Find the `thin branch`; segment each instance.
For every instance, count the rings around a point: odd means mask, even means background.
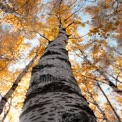
[[[85,35],[78,37],[71,37],[68,39],[79,39],[84,37],[88,35],[89,34],[85,34]]]
[[[9,107],[7,111],[1,121],[1,122],[5,122],[4,121],[6,118],[10,110],[12,103],[12,97],[9,104]]]
[[[83,7],[79,7],[79,9],[75,11],[63,21],[65,22],[69,19],[79,11],[81,11],[79,10]]]
[[[34,62],[35,60],[38,56],[38,52],[40,48],[39,47],[36,53],[36,54],[28,64],[25,68],[19,75],[13,84],[9,91],[8,91],[4,97],[3,96],[0,102],[0,115],[3,111],[3,109],[8,100],[14,92],[16,89],[18,85],[18,84],[26,73],[27,73],[28,70]]]
[[[96,0],[84,0],[87,2],[96,2]]]
[[[27,0],[20,8],[14,10],[17,11],[18,11],[28,4],[30,1],[31,0]]]
[[[110,80],[104,72],[108,73],[102,68],[100,66],[101,69],[97,69],[96,71],[98,71],[103,77],[104,75],[105,80],[107,80],[109,85],[109,87],[110,85],[113,90],[115,92],[121,95],[122,94],[122,90],[119,90],[115,84]],[[101,68],[102,69],[104,70],[102,72]],[[114,79],[114,76],[110,76],[113,77]],[[110,75],[110,74],[109,73],[109,75]],[[115,80],[116,80],[116,79],[115,78]]]
[[[72,22],[69,24],[67,24],[69,25],[64,28],[66,29],[73,24],[74,24],[74,21]]]
[[[0,9],[4,11],[4,12],[13,13],[14,12],[14,8],[12,8],[8,5],[6,4],[2,4],[4,3],[0,1]]]
[[[86,83],[85,83],[87,90],[88,93],[93,101],[93,103],[98,109],[101,113],[103,117],[103,121],[104,119],[106,122],[110,122],[109,121],[103,110],[102,110],[94,98],[92,94],[89,90]]]
[[[104,72],[106,71],[102,69],[104,68],[100,67],[99,68],[95,67],[98,68],[95,70],[99,73],[101,73],[99,74],[105,78],[106,79],[103,79],[108,81],[108,85],[113,89],[113,91],[121,95],[122,94],[122,90],[119,90],[115,84],[114,86],[114,82],[113,84],[109,78],[108,78]],[[95,65],[87,58],[87,54],[86,56],[82,50],[78,50],[82,53],[83,57],[83,58],[80,56],[84,61],[90,65]],[[112,77],[115,79],[117,78],[114,78],[114,76],[110,76]],[[109,75],[110,75],[110,74],[109,73]],[[118,81],[119,80],[117,80],[117,81]]]
[[[39,35],[48,41],[51,41],[46,37],[41,34],[41,33],[34,31],[28,31],[31,32],[38,33]]]
[[[113,107],[110,101],[105,93],[98,82],[97,83],[96,81],[97,85],[106,99],[108,103],[113,111],[115,115],[118,120],[118,122],[121,122],[121,120],[119,116]]]

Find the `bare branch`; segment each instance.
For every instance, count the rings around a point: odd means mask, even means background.
[[[105,93],[98,82],[97,83],[96,81],[97,85],[103,94],[107,101],[113,111],[115,115],[118,120],[118,122],[121,122],[121,120],[119,116],[113,107],[110,101]]]
[[[20,8],[14,10],[17,11],[18,11],[27,5],[30,1],[31,0],[27,0]]]
[[[112,80],[109,80],[109,79],[105,73],[104,72],[108,73],[101,67],[97,68],[96,66],[97,69],[96,70],[99,74],[100,72],[100,75],[104,77],[104,80],[108,81],[108,85],[112,88],[115,93],[116,91],[116,93],[121,95],[122,94],[122,90],[119,90],[115,84],[110,81]],[[86,56],[82,50],[78,50],[82,53],[83,57],[83,58],[80,56],[79,57],[83,59],[83,60],[90,65],[95,65],[87,58],[87,54]],[[113,77],[117,82],[121,82],[117,80],[119,79],[116,79],[114,76],[110,76]],[[104,81],[103,83],[105,83]],[[109,75],[110,75],[110,74],[109,73]]]
[[[109,122],[109,121],[103,110],[101,109],[99,105],[94,98],[92,94],[89,90],[86,83],[85,84],[85,85],[87,89],[87,91],[93,101],[93,103],[98,109],[101,113],[103,117],[103,120],[107,121],[105,122]]]
[[[38,56],[38,52],[40,48],[39,47],[36,53],[36,54],[25,68],[19,75],[15,81],[10,89],[6,94],[4,97],[3,96],[0,102],[0,115],[2,112],[4,107],[8,100],[14,92],[16,89],[18,85],[18,84],[26,73],[27,73],[28,70],[34,62],[35,60]]]
[[[69,25],[64,28],[66,29],[73,24],[74,24],[74,21],[72,22],[69,24],[67,24]]]
[[[1,122],[5,122],[4,121],[6,118],[10,110],[12,103],[12,97],[9,104],[9,107],[7,111],[1,121]]]
[[[15,11],[13,7],[12,9],[8,4],[4,4],[4,3],[0,1],[0,9],[4,11],[4,12],[13,13]]]

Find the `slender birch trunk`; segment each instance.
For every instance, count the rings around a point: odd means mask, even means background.
[[[57,38],[54,41],[50,42],[45,51],[39,62],[39,64],[33,68],[32,72],[32,76],[29,89],[28,90],[24,104],[23,111],[23,112],[20,117],[20,122],[96,122],[96,118],[94,115],[93,111],[88,107],[88,103],[82,94],[72,73],[71,66],[70,61],[69,63],[68,53],[65,48],[67,43],[68,37],[66,34],[65,29],[61,28],[60,29],[59,34]]]

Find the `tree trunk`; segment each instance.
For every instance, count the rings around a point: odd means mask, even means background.
[[[94,115],[93,111],[88,107],[88,103],[82,94],[72,73],[71,66],[70,61],[69,63],[68,53],[65,49],[65,47],[67,43],[68,36],[66,34],[65,29],[61,28],[60,29],[59,34],[57,38],[53,41],[49,43],[43,55],[40,60],[39,64],[33,68],[32,72],[32,76],[29,89],[27,93],[26,98],[24,103],[23,112],[20,117],[20,122],[96,122],[96,118]]]

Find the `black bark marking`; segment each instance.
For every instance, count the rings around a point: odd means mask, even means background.
[[[41,58],[40,63],[47,60],[54,60],[58,58],[58,57],[61,58],[68,60],[68,56],[59,55],[55,55],[55,57],[51,57],[53,56],[49,57],[48,56],[45,58]],[[36,66],[35,65],[35,67],[36,67]]]
[[[39,101],[39,99],[38,99],[34,102],[38,103]]]
[[[23,112],[20,116],[20,119],[24,114],[28,113],[34,109],[39,108],[41,108],[45,106],[46,105],[51,104],[48,102],[44,102],[46,103],[42,103],[36,104],[30,107],[24,111]],[[26,102],[25,100],[24,105]]]
[[[60,58],[62,57],[57,57],[57,59],[61,60],[67,63],[67,65],[68,63],[71,68],[71,63],[67,60],[69,59]]]
[[[37,88],[39,83],[43,83],[43,86],[50,83],[48,81],[50,81],[50,82],[60,82],[60,81],[63,81],[69,83],[69,82],[72,83],[75,86],[78,87],[77,83],[76,83],[76,80],[73,80],[72,79],[71,80],[69,79],[69,81],[66,80],[67,80],[61,77],[55,77],[49,74],[46,74],[46,75],[40,75],[40,79],[39,79],[41,81],[37,82],[36,78],[35,80],[33,80],[33,82],[31,83],[30,87],[34,86],[34,85],[37,85]],[[74,83],[73,81],[75,81]],[[71,77],[72,78],[72,77]]]
[[[48,46],[52,47],[55,46],[53,47],[58,46],[63,46],[59,43],[54,43],[53,41],[54,44],[49,43],[51,44]]]
[[[32,112],[35,112],[37,110],[32,110]]]
[[[45,82],[46,81],[53,81],[60,80],[60,79],[49,74],[45,75],[40,75],[40,80]]]
[[[44,53],[42,57],[49,55],[53,55],[58,54],[56,55],[61,55],[61,53],[53,51],[48,50],[48,51]]]
[[[75,114],[68,113],[64,113],[62,116],[62,122],[90,122],[89,119],[89,118],[86,114],[85,112],[82,112],[78,113],[73,113]]]
[[[35,66],[32,70],[32,74],[45,68],[49,68],[54,67],[54,65],[48,64],[44,65],[39,65]]]
[[[41,88],[40,87],[35,90],[37,91],[29,93],[26,98],[25,103],[29,100],[34,97],[36,97],[36,95],[43,94],[45,94],[53,92],[62,92],[71,94],[75,94],[81,97],[86,100],[83,96],[84,95],[80,95],[82,94],[77,91],[75,90],[77,89],[74,89],[70,86],[63,84],[65,83],[57,82],[53,82],[49,84],[48,84]],[[58,95],[57,97],[59,97]]]
[[[54,81],[57,80],[61,80],[61,79],[53,76],[49,74],[45,75],[41,75],[40,77],[40,80],[45,81],[52,81],[50,80]]]
[[[44,86],[44,87],[40,89],[39,87],[38,90],[40,90],[44,93],[53,92],[65,92],[70,93],[75,92],[77,91],[74,91],[71,87],[64,84],[65,83],[60,83],[55,82],[48,84]]]
[[[34,122],[37,120],[40,120],[42,117],[41,116],[40,117],[30,120]],[[44,120],[44,122],[45,122],[45,121]]]
[[[36,116],[34,115],[29,118],[30,119],[32,119]]]
[[[62,48],[60,48],[61,52],[62,52],[67,55],[68,55],[68,51],[66,49]]]
[[[81,109],[89,114],[93,116],[93,114],[95,118],[95,116],[93,112],[88,106],[84,105],[85,106],[77,105],[73,105],[70,104],[66,106],[70,106],[76,108]]]
[[[55,52],[57,51],[53,49],[54,50],[50,50],[48,49],[43,55],[42,57],[44,57],[48,55],[53,55],[57,54],[58,55],[63,55],[59,52]],[[57,49],[62,51],[60,52],[62,52],[67,55],[68,55],[68,51],[67,50],[63,48],[62,48]]]
[[[54,118],[48,118],[48,120],[54,120]]]
[[[73,109],[73,108],[69,111],[71,112],[78,111],[78,109],[76,108]]]
[[[48,114],[48,112],[44,112],[39,115],[44,115]]]
[[[38,110],[40,112],[44,110],[45,108],[44,107]]]
[[[49,116],[54,116],[56,114],[52,113],[54,114],[49,114]],[[52,112],[54,112],[53,110]],[[51,112],[51,111],[50,110],[50,112]]]

